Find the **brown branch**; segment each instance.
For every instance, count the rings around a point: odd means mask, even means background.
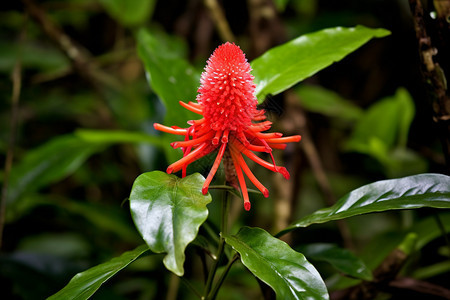
[[[368,300],[375,299],[378,294],[383,290],[385,290],[389,283],[394,280],[409,256],[404,252],[396,248],[384,260],[373,272],[373,281],[364,281],[358,285],[345,290],[338,291],[331,294],[331,299],[336,300]]]
[[[286,92],[287,105],[293,109],[299,121],[297,121],[299,127],[298,130],[302,135],[301,146],[311,167],[314,176],[325,198],[325,202],[329,207],[336,203],[336,198],[333,192],[316,147],[311,136],[309,129],[306,125],[307,123],[307,117],[303,109],[298,105],[299,101],[296,94],[291,91]],[[337,220],[336,224],[341,235],[346,248],[351,249],[355,249],[351,238],[351,234],[347,224],[344,220]],[[288,119],[292,120],[293,116],[289,116]]]
[[[12,74],[12,86],[11,109],[10,129],[10,133],[5,163],[4,172],[4,177],[2,189],[2,193],[0,201],[0,249],[2,248],[3,234],[4,227],[6,214],[6,206],[8,191],[9,179],[10,173],[12,166],[14,154],[14,150],[15,138],[17,128],[18,116],[18,107],[20,96],[22,80],[21,71],[22,70],[20,61],[17,61],[13,69]]]
[[[55,42],[62,51],[70,60],[75,70],[90,83],[95,85],[100,83],[116,90],[120,89],[121,85],[117,79],[104,72],[100,69],[98,67],[89,51],[76,43],[56,24],[51,20],[44,10],[40,7],[32,0],[21,0],[24,4],[25,10],[40,26],[45,34],[54,42]]]
[[[411,292],[415,294],[421,294],[423,299],[430,299],[430,296],[433,296],[433,299],[439,298],[440,299],[450,299],[450,290],[441,286],[424,281],[411,278],[399,278],[394,280],[389,283],[389,287],[393,290],[391,292],[400,296],[404,296],[406,291]]]
[[[413,15],[414,29],[415,29],[421,63],[421,69],[424,79],[428,84],[428,95],[431,101],[434,115],[433,119],[437,126],[442,144],[448,172],[450,172],[450,99],[445,72],[450,72],[450,62],[448,55],[450,48],[450,26],[447,21],[450,16],[450,0],[434,1],[439,4],[436,8],[438,11],[437,21],[433,20],[425,13],[420,0],[409,0],[411,11]]]
[[[235,38],[232,32],[224,14],[223,11],[217,2],[217,0],[204,0],[204,4],[209,10],[214,23],[222,40],[225,41],[234,42]]]

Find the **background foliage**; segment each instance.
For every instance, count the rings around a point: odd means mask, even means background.
[[[90,269],[91,274],[105,273],[102,278],[85,292],[92,293],[107,279],[126,266],[95,293],[95,299],[195,299],[188,286],[166,270],[162,262],[164,254],[145,255],[147,249],[140,246],[143,242],[131,219],[128,198],[134,181],[141,173],[164,169],[181,155],[168,146],[171,139],[154,131],[153,122],[183,126],[193,116],[176,103],[194,100],[200,74],[207,58],[223,38],[205,1],[108,0],[24,1],[5,2],[0,13],[0,108],[0,151],[5,165],[0,174],[3,186],[7,188],[5,217],[0,258],[0,282],[4,299],[40,299],[48,297],[64,287],[75,274],[102,263],[107,272]],[[269,200],[253,193],[251,213],[243,213],[240,199],[234,199],[231,211],[235,226],[226,238],[240,254],[239,238],[266,237],[266,233],[249,227],[237,232],[241,226],[261,227],[274,235],[298,219],[295,228],[314,223],[314,215],[301,219],[361,186],[375,181],[425,173],[448,173],[420,73],[416,42],[407,1],[330,1],[314,0],[259,2],[249,1],[219,1],[236,42],[241,46],[259,77],[264,79],[264,63],[279,68],[271,71],[275,74],[292,67],[290,63],[259,56],[267,50],[304,34],[329,27],[361,25],[391,30],[391,36],[373,40],[339,62],[316,74],[309,72],[307,66],[318,62],[307,59],[312,53],[304,53],[294,66],[293,73],[304,81],[279,96],[276,80],[258,89],[258,97],[279,132],[303,135],[302,142],[287,149],[279,159],[291,172],[292,178],[286,182],[258,167],[254,169],[261,181],[272,186]],[[371,272],[399,248],[407,256],[393,273],[401,278],[409,278],[448,288],[450,250],[442,233],[450,231],[449,213],[428,208],[412,211],[400,211],[352,217],[344,225],[349,231],[342,236],[342,223],[329,222],[291,231],[282,238],[312,262],[325,280],[332,298],[340,299],[334,292],[371,278]],[[208,245],[202,238],[214,239],[210,233],[217,230],[220,201],[212,201],[208,206],[209,216],[199,238],[186,247],[185,275],[199,288],[203,281],[198,249]],[[219,294],[219,299],[258,299],[261,295],[259,284],[241,264],[235,264]],[[383,291],[380,299],[408,295],[420,299],[425,291],[412,291],[411,286],[399,280],[398,285]],[[206,158],[190,169],[206,175],[212,162]],[[258,272],[258,260],[243,262],[253,272]],[[434,199],[431,191],[425,191],[422,199]],[[212,191],[213,199],[220,199],[219,191]],[[426,297],[443,297],[443,292]]]

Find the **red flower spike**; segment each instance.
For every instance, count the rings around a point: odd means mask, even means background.
[[[218,149],[218,154],[202,188],[202,193],[206,195],[209,186],[223,158],[232,160],[231,169],[228,171],[239,184],[244,201],[244,208],[248,211],[251,206],[244,177],[244,173],[256,187],[268,198],[269,192],[258,180],[249,169],[242,154],[269,170],[280,173],[288,180],[289,174],[286,168],[276,166],[272,153],[272,149],[284,149],[287,143],[300,141],[301,137],[297,135],[283,138],[281,133],[263,133],[271,128],[272,123],[266,119],[264,110],[258,110],[255,89],[254,78],[251,74],[251,68],[240,48],[234,44],[227,42],[216,49],[209,59],[200,80],[201,84],[198,90],[197,103],[191,102],[185,103],[180,101],[181,106],[204,117],[200,119],[188,121],[189,128],[169,127],[155,123],[153,127],[157,130],[177,135],[185,136],[185,140],[171,143],[172,148],[183,148],[183,158],[172,164],[167,169],[167,173],[181,171],[184,178],[187,166],[194,161]],[[269,153],[272,163],[265,161],[252,152]]]

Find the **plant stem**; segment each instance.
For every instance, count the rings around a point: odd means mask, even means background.
[[[182,282],[196,295],[199,299],[202,299],[202,296],[200,294],[195,288],[186,278],[182,277],[180,277]]]
[[[240,256],[236,253],[233,257],[228,263],[218,280],[216,284],[212,290],[208,295],[207,300],[214,300],[216,297],[220,287],[221,287],[230,269],[233,264],[239,257]]]
[[[213,281],[220,261],[223,255],[225,245],[224,234],[226,234],[228,225],[228,216],[229,204],[228,206],[229,198],[229,193],[225,191],[224,196],[222,203],[222,209],[220,229],[221,230],[219,244],[215,258],[210,271],[208,275],[207,281],[205,287],[203,299],[210,293]]]
[[[22,76],[21,74],[22,70],[20,61],[17,61],[14,66],[12,73],[12,81],[13,85],[12,89],[11,104],[10,134],[7,149],[4,171],[4,178],[1,192],[0,205],[0,250],[2,247],[3,243],[3,232],[5,223],[6,209],[6,205],[8,193],[9,178],[12,166],[14,154],[15,135],[16,135],[18,119],[18,110],[22,81]],[[23,36],[23,32],[21,35]]]
[[[439,228],[441,232],[446,244],[450,251],[450,241],[448,237],[446,232],[445,227],[438,213],[436,213],[435,212],[434,217]]]

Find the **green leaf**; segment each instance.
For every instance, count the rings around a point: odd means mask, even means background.
[[[233,247],[239,253],[242,262],[254,275],[267,284],[274,290],[277,295],[277,299],[328,299],[329,297],[325,284],[317,271],[306,259],[302,254],[291,249],[288,244],[272,236],[265,231],[259,228],[255,228],[243,227],[235,236],[225,236],[226,243]]]
[[[25,194],[33,192],[44,186],[55,182],[62,179],[71,174],[83,164],[88,157],[104,148],[104,144],[91,143],[73,135],[63,135],[55,138],[35,149],[28,152],[26,156],[16,165],[12,167],[8,192],[8,205],[12,203]]]
[[[445,175],[437,174],[420,174],[417,175],[396,179],[385,180],[372,183],[361,187],[340,198],[337,203],[330,207],[322,209],[301,219],[278,234],[278,236],[299,227],[306,227],[312,224],[321,223],[350,217],[363,214],[392,210],[405,209],[412,209],[424,207],[443,208],[450,208],[450,177]]]
[[[283,12],[285,9],[289,1],[290,0],[275,0],[274,3],[276,7],[279,12]]]
[[[124,25],[129,26],[138,25],[147,21],[148,21],[153,12],[156,1],[154,0],[135,0],[131,1],[125,0],[99,0],[105,7],[109,14],[120,22]]]
[[[188,244],[194,240],[198,233],[200,225],[207,219],[208,213],[206,205],[211,202],[211,195],[202,195],[201,188],[205,179],[198,173],[180,179],[174,175],[169,175],[158,170],[140,175],[134,182],[130,197],[130,206],[133,219],[140,233],[153,252],[158,253],[167,253],[163,261],[167,269],[179,276],[183,275],[184,271],[183,266],[185,258],[184,251]]]
[[[291,87],[304,79],[313,75],[319,71],[340,60],[360,47],[373,38],[378,38],[386,36],[391,33],[384,29],[372,29],[361,26],[357,26],[353,28],[347,28],[339,27],[327,29],[301,36],[291,41],[277,47],[271,49],[259,57],[252,61],[253,75],[255,76],[256,88],[256,95],[260,103],[267,94],[275,95]]]
[[[162,147],[162,143],[161,139],[155,136],[151,136],[147,134],[139,132],[126,131],[118,130],[94,130],[80,129],[75,132],[76,135],[85,141],[95,143],[148,143],[153,145]]]
[[[433,240],[439,237],[443,234],[441,229],[438,224],[436,218],[438,217],[442,223],[445,232],[448,233],[450,232],[450,212],[447,211],[436,215],[432,217],[425,218],[414,224],[412,228],[407,231],[413,232],[417,234],[418,238],[416,245],[416,249],[420,249],[426,245]]]
[[[392,149],[397,146],[405,148],[408,137],[409,128],[415,113],[414,104],[412,99],[407,90],[403,88],[399,88],[394,96],[384,98],[378,101],[370,107],[364,115],[356,125],[351,137],[347,144],[347,149],[369,154],[373,154],[376,158],[378,150],[374,150],[373,143],[380,144],[386,151]]]
[[[45,47],[33,41],[21,41],[20,43],[11,41],[5,42],[0,41],[0,72],[10,73],[17,61],[20,61],[23,69],[35,69],[45,71],[60,69],[68,68],[70,63],[68,60],[58,49],[50,47]]]
[[[309,260],[324,261],[329,263],[339,271],[350,276],[366,280],[372,280],[372,274],[362,260],[357,257],[349,250],[341,248],[334,244],[318,243],[302,246],[297,249],[304,254]]]
[[[310,111],[323,114],[327,116],[340,118],[352,121],[360,119],[364,111],[350,101],[341,97],[341,96],[332,91],[319,86],[305,85],[303,84],[296,89],[297,94],[300,96],[300,100],[303,107]]]
[[[82,300],[90,298],[100,287],[104,283],[121,270],[137,259],[140,256],[149,250],[147,245],[141,245],[135,249],[124,253],[120,256],[112,259],[109,261],[91,268],[81,273],[76,274],[66,286],[61,290],[48,298],[48,300],[71,299]]]
[[[186,121],[194,119],[198,119],[198,115],[191,112],[181,106],[178,101],[194,101],[196,98],[196,92],[199,85],[199,79],[193,67],[185,60],[179,56],[179,51],[172,48],[172,44],[165,43],[155,35],[145,30],[140,30],[137,35],[139,56],[143,62],[147,75],[148,80],[152,88],[160,98],[164,104],[167,110],[165,118],[167,125],[186,126]]]

